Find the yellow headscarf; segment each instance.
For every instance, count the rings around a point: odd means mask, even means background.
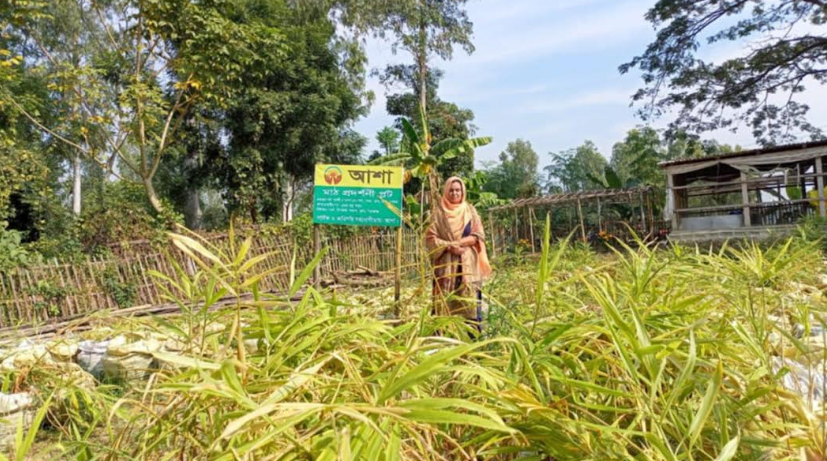
[[[441,200],[441,204],[447,225],[453,237],[453,241],[461,239],[465,228],[472,219],[472,210],[466,201],[466,190],[463,180],[455,176],[448,179],[445,183]],[[460,203],[455,204],[450,202],[448,196],[451,185],[456,181],[460,184],[462,193]]]

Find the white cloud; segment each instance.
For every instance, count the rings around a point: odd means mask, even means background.
[[[444,64],[454,70],[468,69],[468,66],[493,66],[516,60],[534,60],[547,57],[553,54],[570,54],[602,49],[616,45],[621,41],[649,28],[643,17],[645,11],[635,4],[624,2],[610,8],[601,8],[597,11],[579,15],[577,19],[569,17],[552,18],[547,16],[538,23],[532,24],[527,19],[539,17],[533,16],[525,17],[497,31],[479,31],[475,40],[477,51],[471,56],[457,56],[453,62]],[[507,12],[507,4],[501,3],[503,10]]]
[[[554,90],[553,86],[546,84],[534,84],[524,87],[506,87],[500,86],[493,88],[481,89],[479,84],[473,85],[469,85],[468,79],[460,81],[448,81],[440,87],[440,94],[443,99],[450,100],[460,100],[464,104],[475,102],[490,100],[494,98],[524,96],[534,96],[550,92]]]
[[[559,14],[568,10],[579,9],[600,4],[611,3],[611,0],[547,0],[540,2],[533,0],[488,0],[469,5],[469,13],[472,17],[475,27],[486,28],[498,26],[513,20],[523,21],[527,18],[548,16],[550,14]]]
[[[522,108],[516,109],[516,112],[532,114],[558,112],[592,106],[617,105],[629,105],[634,89],[612,89],[610,88],[583,93],[568,99],[556,101],[543,101],[531,103]]]

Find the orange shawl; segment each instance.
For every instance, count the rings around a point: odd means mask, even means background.
[[[477,235],[477,244],[470,248],[476,251],[479,257],[477,258],[479,274],[484,278],[491,274],[491,268],[484,241],[484,231],[479,217],[474,207],[467,202],[466,187],[461,178],[455,176],[448,179],[445,183],[440,203],[444,219],[443,223],[447,228],[444,233],[450,233],[451,241],[459,241],[463,236],[464,230],[470,221],[472,227],[470,235]],[[462,194],[460,203],[455,204],[450,202],[448,196],[451,185],[457,181],[461,187]]]

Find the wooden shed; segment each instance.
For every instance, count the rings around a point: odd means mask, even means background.
[[[660,164],[667,177],[665,219],[672,223],[670,238],[680,241],[703,241],[730,238],[761,238],[790,232],[804,217],[815,215],[826,217],[824,182],[824,158],[827,154],[827,141],[820,141],[749,150],[714,156],[678,159]]]

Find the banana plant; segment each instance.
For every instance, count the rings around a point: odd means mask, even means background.
[[[407,147],[405,152],[401,152],[378,158],[370,163],[376,165],[403,165],[410,172],[411,176],[427,180],[432,202],[437,199],[437,194],[439,190],[439,181],[438,168],[446,161],[462,154],[473,152],[474,149],[491,143],[492,137],[480,137],[468,139],[446,138],[431,146],[432,139],[424,112],[420,106],[420,124],[423,130],[419,134],[410,121],[403,118],[401,123],[404,140],[402,145]]]
[[[502,205],[508,201],[500,198],[496,193],[483,191],[483,188],[489,179],[487,171],[476,171],[472,176],[465,178],[467,198],[478,210],[483,210],[493,206]]]
[[[621,189],[629,187],[632,185],[629,180],[623,181],[617,173],[612,167],[607,165],[605,168],[602,176],[598,176],[588,173],[586,175],[590,181],[600,185],[607,189]]]

